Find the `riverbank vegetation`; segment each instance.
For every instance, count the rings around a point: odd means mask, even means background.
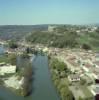
[[[24,84],[22,85],[23,91],[23,95],[25,96],[29,95],[32,91],[32,79],[33,79],[32,75],[33,73],[31,65],[30,67],[25,68],[24,71],[24,75],[23,73],[24,79]]]
[[[73,95],[71,91],[69,89],[68,84],[69,84],[68,80],[67,75],[71,73],[69,69],[68,69],[66,64],[62,62],[61,62],[58,60],[54,58],[50,58],[52,59],[49,59],[49,64],[52,77],[52,79],[54,83],[55,87],[56,85],[57,91],[58,91],[60,95],[62,100],[73,100]]]
[[[3,54],[5,55],[1,55],[0,58],[0,63],[4,62],[7,63],[11,64],[12,65],[16,65],[16,63],[17,55],[15,54]]]
[[[18,47],[17,43],[13,40],[10,40],[8,43],[9,48],[10,48],[14,49]]]
[[[21,59],[19,59],[23,62],[21,63],[20,61],[20,64],[18,66],[18,70],[16,74],[20,77],[18,78],[22,78],[23,76],[24,79],[22,85],[21,84],[21,89],[18,90],[20,91],[18,91],[20,95],[25,96],[27,96],[31,94],[32,90],[32,86],[33,76],[32,78],[33,72],[32,65],[30,61],[29,57],[25,56],[23,58],[23,55],[21,55]]]

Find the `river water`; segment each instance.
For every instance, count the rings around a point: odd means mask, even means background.
[[[33,81],[32,86],[33,90],[32,88],[33,91],[31,95],[27,97],[18,96],[11,91],[3,87],[0,87],[0,100],[60,100],[58,95],[51,80],[51,79],[48,67],[48,58],[45,56],[43,56],[37,55],[33,61],[32,62],[34,75],[33,73]],[[2,49],[0,49],[0,52],[2,52]]]

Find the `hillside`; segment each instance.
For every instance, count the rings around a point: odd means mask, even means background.
[[[72,48],[76,47],[77,48],[83,47],[89,49],[99,50],[99,28],[95,29],[97,30],[93,30],[94,28],[94,26],[71,25],[4,25],[5,26],[0,26],[0,39],[7,40],[14,40],[18,41],[22,39],[26,38],[26,41],[29,42],[36,44],[38,43],[43,44],[49,46],[57,47],[61,48],[65,48],[67,47]],[[51,31],[46,31],[48,30],[48,26],[52,26],[52,28]],[[54,26],[54,29],[53,27]],[[29,34],[30,33],[32,34]]]
[[[85,49],[90,49],[99,50],[99,29],[95,29],[94,31],[92,26],[91,28],[87,26],[67,26],[69,27],[65,26],[59,26],[56,28],[51,32],[43,32],[39,31],[35,32],[32,32],[32,34],[26,38],[26,40],[32,43],[39,43],[44,44],[50,46],[58,47],[61,48],[68,47],[72,48],[74,47],[79,48],[81,47]],[[78,30],[80,31],[78,34]]]
[[[4,26],[0,26],[0,39],[8,40],[11,39],[18,40],[25,36],[26,35],[30,32],[40,30],[40,31],[45,30],[47,30],[47,27],[49,26],[45,25],[2,25]]]

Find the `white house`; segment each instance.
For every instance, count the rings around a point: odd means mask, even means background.
[[[56,27],[57,26],[51,25],[49,27],[48,25],[48,30],[49,32],[53,32]]]
[[[43,52],[48,52],[48,48],[46,46],[43,50]]]
[[[89,88],[92,94],[95,96],[98,94],[99,94],[99,84],[95,84],[95,85],[90,86],[90,88]]]
[[[69,76],[68,77],[69,81],[72,82],[80,81],[80,76],[78,74],[74,74]]]
[[[95,66],[95,67],[99,68],[99,61],[94,61],[96,62],[93,62]]]
[[[2,63],[0,63],[0,75],[3,75],[13,73],[17,72],[16,71],[16,66],[8,64]]]

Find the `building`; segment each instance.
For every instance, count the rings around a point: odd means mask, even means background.
[[[80,76],[77,74],[71,74],[73,75],[69,75],[68,78],[70,82],[73,82],[80,81]]]
[[[49,32],[53,32],[55,30],[56,26],[52,25],[50,25],[49,27],[48,25],[48,30]]]
[[[48,52],[48,48],[46,46],[43,50],[44,53]]]
[[[99,68],[99,61],[94,61],[96,62],[93,62],[95,66],[95,67]]]
[[[8,64],[2,63],[0,63],[0,75],[2,75],[14,73],[16,72],[16,66]]]
[[[96,85],[93,85],[89,88],[92,94],[94,95],[95,99],[95,100],[99,100],[99,84],[94,84]]]

